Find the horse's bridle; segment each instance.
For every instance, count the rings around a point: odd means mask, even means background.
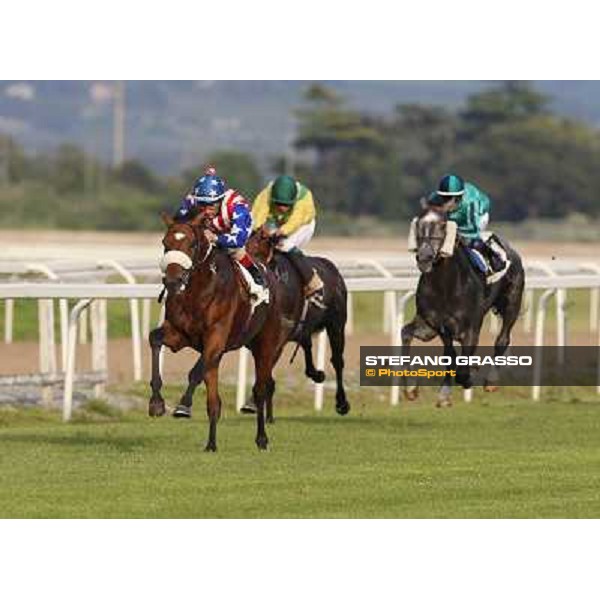
[[[189,258],[192,265],[187,268],[181,265],[180,265],[183,271],[181,278],[181,290],[184,290],[187,286],[191,277],[192,272],[195,270],[207,260],[211,254],[215,246],[213,242],[207,240],[207,250],[201,260],[198,260],[198,251],[200,244],[200,242],[196,228],[192,225],[188,223],[180,223],[191,230],[193,240],[190,247],[192,252]],[[159,297],[159,301],[162,299],[163,293]]]

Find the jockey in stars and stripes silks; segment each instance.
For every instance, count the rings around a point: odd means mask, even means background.
[[[212,218],[212,226],[216,233],[207,230],[207,236],[216,246],[227,250],[229,254],[249,271],[256,284],[264,287],[265,283],[260,269],[245,250],[245,245],[252,231],[252,217],[249,205],[243,196],[237,191],[233,189],[227,189],[224,180],[217,175],[214,167],[208,167],[204,175],[196,180],[191,191],[183,200],[175,216],[178,221],[187,221],[200,212]]]

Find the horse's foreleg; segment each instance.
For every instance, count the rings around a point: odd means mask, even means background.
[[[316,383],[322,383],[325,379],[325,374],[322,370],[317,370],[314,365],[312,353],[312,339],[310,335],[306,335],[301,344],[304,353],[305,361],[305,375]]]
[[[180,418],[191,418],[191,409],[193,401],[193,396],[197,387],[203,379],[204,365],[203,357],[201,356],[190,371],[188,375],[188,386],[180,401],[179,405],[175,409],[173,413],[173,417]]]
[[[162,326],[150,332],[149,341],[151,348],[152,370],[150,385],[152,390],[152,394],[149,403],[149,415],[155,417],[164,415],[165,411],[165,403],[161,393],[161,389],[163,384],[160,372],[159,361],[160,355],[160,351],[164,341],[164,330]]]
[[[438,399],[436,405],[438,407],[448,407],[452,405],[452,376],[448,369],[447,372],[443,379],[442,384],[438,392]],[[453,363],[455,362],[456,352],[454,348],[452,336],[448,333],[444,333],[441,335],[444,346],[444,355],[450,357]]]
[[[477,348],[479,335],[479,329],[468,331],[461,341],[461,347],[462,349],[461,356],[465,357],[469,357],[473,356]],[[472,386],[470,367],[467,365],[462,365],[457,368],[456,382],[465,389],[470,389]]]
[[[345,339],[344,322],[335,321],[327,324],[326,328],[331,348],[331,362],[336,374],[336,412],[341,415],[347,414],[350,409],[350,405],[347,400],[343,380],[344,358]]]
[[[402,354],[410,357],[411,353],[411,346],[413,338],[417,338],[423,341],[430,341],[438,334],[417,314],[414,319],[403,327],[401,332]],[[407,400],[413,401],[418,398],[419,392],[418,383],[410,384],[409,380],[405,379],[404,395]]]
[[[207,366],[204,373],[204,380],[207,391],[207,413],[209,421],[209,434],[206,446],[204,451],[209,451],[216,452],[217,448],[217,439],[216,441],[217,425],[221,411],[221,401],[218,390],[218,372],[220,359],[211,360],[207,360]]]
[[[274,380],[271,380],[271,384],[267,388],[265,399],[266,415],[266,422],[271,424],[274,423],[273,408],[273,397],[275,390],[276,385]]]
[[[256,381],[253,387],[253,394],[256,405],[257,431],[255,440],[257,447],[261,450],[266,450],[268,446],[268,439],[265,427],[265,406],[266,398],[269,393],[270,388],[274,389],[274,382],[268,369],[261,363],[260,359],[257,359],[257,364]]]

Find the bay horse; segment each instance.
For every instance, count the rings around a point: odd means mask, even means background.
[[[165,319],[162,325],[151,332],[149,338],[152,354],[151,398],[149,402],[149,415],[156,417],[165,414],[165,402],[161,395],[162,382],[159,367],[159,353],[163,345],[176,352],[188,346],[202,354],[188,375],[188,386],[173,415],[190,417],[194,391],[200,382],[204,381],[207,391],[207,411],[209,422],[209,433],[205,451],[217,451],[216,432],[222,404],[218,388],[219,367],[222,355],[246,345],[253,353],[256,374],[253,392],[257,406],[257,422],[256,445],[263,451],[268,445],[264,416],[264,404],[272,398],[275,387],[272,371],[289,334],[280,316],[280,293],[271,274],[266,276],[270,294],[269,302],[260,304],[252,310],[250,294],[243,282],[243,276],[231,258],[208,241],[205,232],[211,226],[206,218],[199,215],[187,222],[175,222],[170,216],[162,214],[167,230],[163,240],[164,254],[162,262],[164,273],[163,282],[167,291]]]
[[[246,246],[248,252],[257,260],[267,266],[269,270],[281,284],[281,309],[283,319],[292,324],[287,341],[294,342],[303,350],[305,361],[305,375],[316,383],[323,383],[326,373],[315,368],[312,352],[312,335],[326,329],[331,349],[331,362],[336,374],[336,412],[341,415],[347,414],[351,408],[346,396],[343,379],[345,339],[345,327],[347,319],[347,289],[343,278],[336,266],[326,258],[318,257],[305,257],[311,267],[316,270],[324,283],[322,307],[315,305],[305,298],[302,278],[285,253],[276,249],[281,238],[271,234],[264,225],[252,234]],[[267,403],[267,419],[273,416],[268,414],[271,407]]]
[[[492,308],[501,318],[502,324],[494,344],[494,356],[503,356],[510,343],[510,334],[520,312],[525,276],[521,260],[517,252],[504,241],[500,240],[510,263],[508,270],[498,281],[487,285],[485,274],[475,268],[469,256],[465,241],[458,234],[448,256],[445,246],[448,227],[447,213],[426,206],[415,223],[416,243],[416,262],[421,273],[416,292],[416,317],[401,329],[402,345],[410,350],[411,341],[415,337],[423,341],[430,341],[438,335],[444,344],[444,355],[456,357],[453,341],[459,342],[464,356],[473,355],[477,348],[483,319]],[[470,371],[468,366],[456,368],[456,383],[467,389],[472,387]],[[440,389],[438,405],[450,405],[451,378],[448,374]],[[497,391],[498,385],[496,369],[491,369],[485,380],[484,389],[488,391]],[[419,389],[413,385],[405,390],[405,396],[410,400],[416,399]]]

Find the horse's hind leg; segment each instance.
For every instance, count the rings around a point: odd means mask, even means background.
[[[261,356],[258,351],[255,355],[256,375],[256,380],[252,390],[255,403],[256,403],[257,431],[255,440],[257,447],[261,450],[266,450],[268,446],[268,439],[265,427],[265,402],[271,391],[271,398],[275,387],[275,383],[272,377],[272,366],[271,361],[265,356]],[[273,417],[271,408],[271,419]]]
[[[523,286],[520,280],[509,293],[496,302],[495,307],[502,320],[502,324],[499,332],[494,344],[494,357],[503,356],[510,344],[510,334],[520,314]],[[492,367],[489,371],[484,382],[484,390],[490,392],[496,392],[499,388],[499,376],[496,368]]]
[[[268,439],[265,427],[265,407],[269,421],[273,423],[273,412],[272,401],[275,389],[275,382],[272,375],[273,369],[283,350],[286,340],[283,332],[273,329],[275,322],[273,322],[270,329],[264,332],[259,339],[255,339],[250,347],[255,363],[255,382],[252,392],[256,407],[257,424],[256,445],[261,450],[266,450],[268,446]]]
[[[326,324],[326,329],[330,344],[332,354],[331,357],[331,362],[336,374],[336,412],[341,415],[347,414],[350,409],[350,405],[347,400],[343,380],[344,359],[345,339],[345,321],[337,320],[333,320]]]
[[[300,344],[303,350],[305,358],[305,375],[316,383],[322,383],[325,379],[325,375],[324,371],[316,369],[314,365],[312,353],[312,339],[310,335],[306,335]]]
[[[190,418],[194,392],[199,384],[202,382],[204,369],[204,364],[203,357],[201,355],[188,375],[188,386],[179,403],[175,409],[172,416],[176,418]]]
[[[151,346],[152,362],[152,372],[150,386],[151,384],[152,394],[149,403],[149,407],[148,411],[150,416],[155,417],[164,415],[165,411],[165,403],[161,394],[162,382],[159,365],[160,351],[164,341],[164,329],[161,326],[150,333],[149,340]]]

